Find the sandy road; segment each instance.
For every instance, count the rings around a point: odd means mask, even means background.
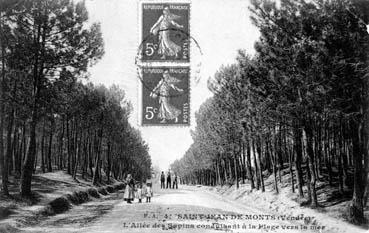
[[[87,232],[91,233],[140,232],[202,232],[206,233],[215,232],[219,233],[225,232],[312,232],[311,229],[302,230],[303,221],[284,220],[259,210],[240,204],[236,202],[227,200],[215,194],[207,192],[195,187],[183,187],[177,190],[161,190],[154,186],[154,196],[151,203],[138,203],[128,204],[122,201],[122,193],[116,195],[116,199],[104,200],[98,200],[76,207],[64,214],[53,216],[41,222],[36,226],[29,227],[22,229],[28,232]],[[314,232],[325,232],[318,230]]]

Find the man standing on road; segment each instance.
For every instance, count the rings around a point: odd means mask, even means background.
[[[164,171],[162,171],[160,179],[161,183],[161,189],[164,189],[165,187],[165,176]]]
[[[178,189],[178,179],[176,173],[174,173],[173,186],[172,188],[174,189],[174,188]]]
[[[167,182],[166,187],[168,190],[168,187],[171,188],[171,178],[170,169],[167,174]]]

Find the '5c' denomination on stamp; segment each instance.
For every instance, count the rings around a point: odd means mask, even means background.
[[[158,67],[154,68],[143,68],[142,73],[142,124],[147,126],[152,125],[189,125],[190,112],[189,99],[189,83],[190,71],[188,67]]]
[[[188,62],[190,58],[189,54],[190,50],[189,42],[190,38],[189,29],[190,7],[190,3],[143,3],[142,6],[142,45],[141,49],[142,54],[141,58],[143,62],[157,61],[174,62]]]

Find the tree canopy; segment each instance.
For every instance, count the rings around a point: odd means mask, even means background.
[[[58,0],[1,0],[0,5],[1,85],[0,106],[0,165],[2,176],[2,192],[8,196],[8,180],[10,175],[20,178],[20,193],[24,198],[32,195],[31,189],[32,175],[39,170],[46,172],[57,170],[65,170],[76,179],[79,172],[85,179],[90,178],[94,184],[102,182],[110,182],[111,177],[122,179],[130,172],[138,180],[149,178],[151,174],[151,159],[148,153],[148,146],[142,138],[140,132],[129,124],[128,119],[132,109],[131,104],[126,100],[124,91],[117,86],[106,87],[102,85],[97,86],[88,82],[88,68],[98,62],[104,54],[104,45],[100,24],[90,22],[84,1]]]
[[[261,36],[255,43],[256,54],[252,56],[241,50],[234,64],[220,69],[209,81],[209,88],[215,94],[202,105],[196,115],[197,126],[193,134],[194,143],[180,160],[175,161],[172,166],[187,183],[198,183],[210,185],[229,183],[238,185],[239,181],[248,179],[252,188],[261,188],[264,192],[264,180],[268,174],[274,174],[274,190],[278,193],[281,169],[288,169],[291,177],[291,188],[295,193],[295,176],[300,199],[306,198],[313,208],[319,205],[317,196],[316,185],[317,180],[323,180],[323,174],[327,174],[329,184],[343,194],[346,189],[352,190],[352,202],[349,208],[350,221],[359,222],[364,221],[363,211],[368,195],[368,174],[369,170],[368,157],[368,62],[369,36],[367,30],[367,13],[362,2],[346,0],[321,0],[307,1],[281,0],[278,6],[274,1],[264,0],[254,0],[250,7],[252,23],[259,29]]]

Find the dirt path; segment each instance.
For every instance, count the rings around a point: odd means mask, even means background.
[[[228,200],[219,196],[194,187],[186,187],[176,190],[160,190],[154,186],[154,196],[151,203],[138,203],[128,204],[122,201],[122,193],[117,194],[113,199],[98,200],[76,207],[64,214],[54,216],[47,219],[36,226],[27,227],[23,229],[27,232],[87,232],[91,233],[130,232],[207,232],[249,232],[312,232],[310,229],[306,230],[302,230],[303,220],[298,221],[278,219],[277,218],[282,216],[274,216],[256,209]]]

